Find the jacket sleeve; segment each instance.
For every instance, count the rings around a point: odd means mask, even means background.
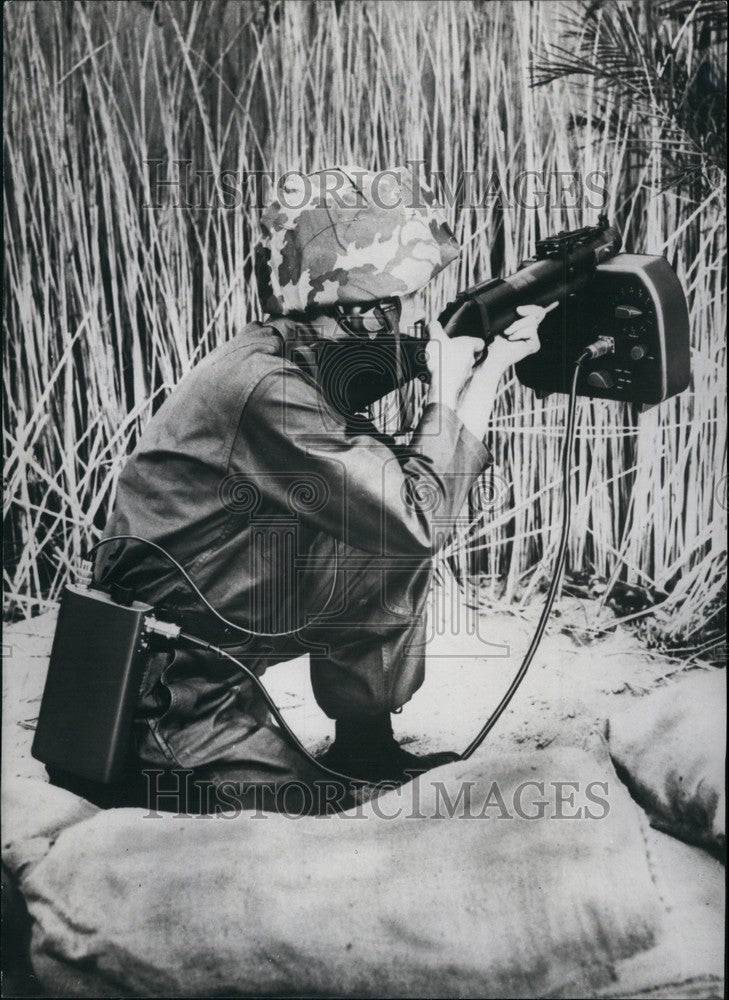
[[[427,404],[407,449],[399,446],[397,454],[379,439],[364,433],[352,433],[342,416],[329,406],[311,380],[295,369],[284,368],[266,375],[253,391],[243,411],[230,456],[230,472],[250,476],[252,486],[283,513],[306,518],[311,528],[323,531],[364,552],[385,556],[419,556],[437,551],[448,539],[475,479],[491,461],[489,450],[466,429],[453,410],[439,404]]]

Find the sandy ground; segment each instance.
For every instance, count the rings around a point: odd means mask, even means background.
[[[596,627],[611,623],[614,614],[593,602],[564,597],[550,625],[525,681],[489,739],[498,744],[527,744],[539,749],[555,744],[582,746],[592,731],[604,731],[604,721],[630,699],[639,696],[683,669],[681,664],[646,649],[637,638],[622,627],[594,639]],[[441,749],[463,751],[499,700],[519,666],[540,610],[542,597],[526,611],[495,609],[476,614],[460,603],[446,605],[442,593],[436,593],[429,618],[430,637],[426,682],[395,719],[396,736],[414,752]],[[56,617],[50,613],[6,627],[3,640],[3,770],[5,775],[45,777],[44,768],[29,755]],[[270,668],[264,681],[294,730],[311,750],[321,750],[333,734],[333,723],[325,717],[313,699],[306,657]]]

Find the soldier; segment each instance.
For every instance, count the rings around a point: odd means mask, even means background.
[[[213,352],[182,381],[151,421],[120,477],[117,502],[104,534],[134,534],[164,546],[187,570],[212,606],[245,631],[222,625],[200,607],[186,583],[165,560],[138,543],[111,543],[99,551],[95,575],[103,587],[114,581],[184,620],[186,630],[228,647],[259,675],[269,665],[308,653],[315,700],[335,724],[336,737],[322,761],[332,769],[364,779],[400,781],[452,758],[444,753],[418,757],[405,751],[394,738],[390,719],[423,683],[425,618],[432,553],[446,541],[473,483],[491,461],[484,438],[500,378],[511,365],[539,348],[537,327],[544,311],[533,305],[489,348],[487,357],[475,368],[484,344],[472,338],[447,339],[437,322],[430,321],[429,336],[441,349],[431,351],[429,398],[407,446],[397,446],[361,414],[345,414],[323,393],[315,372],[296,363],[297,349],[323,337],[342,340],[408,330],[426,317],[421,289],[458,256],[457,242],[428,190],[402,168],[377,175],[357,168],[336,168],[307,176],[290,175],[262,217],[263,242],[256,252],[259,290],[267,320],[252,324]],[[139,766],[169,772],[190,769],[200,784],[222,789],[225,782],[278,791],[291,782],[313,788],[322,775],[285,740],[254,686],[225,659],[182,648],[150,657],[135,723]]]

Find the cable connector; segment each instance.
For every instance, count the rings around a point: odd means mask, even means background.
[[[181,627],[173,623],[158,620],[153,616],[149,616],[144,619],[144,625],[147,632],[164,637],[169,640],[175,640],[180,637]]]
[[[613,337],[604,335],[599,337],[593,342],[587,346],[581,357],[580,362],[584,360],[593,360],[606,355],[614,353],[615,349],[615,341]]]

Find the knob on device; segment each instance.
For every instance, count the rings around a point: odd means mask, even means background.
[[[642,310],[630,304],[620,304],[615,309],[615,318],[625,320],[633,319],[643,315]]]

